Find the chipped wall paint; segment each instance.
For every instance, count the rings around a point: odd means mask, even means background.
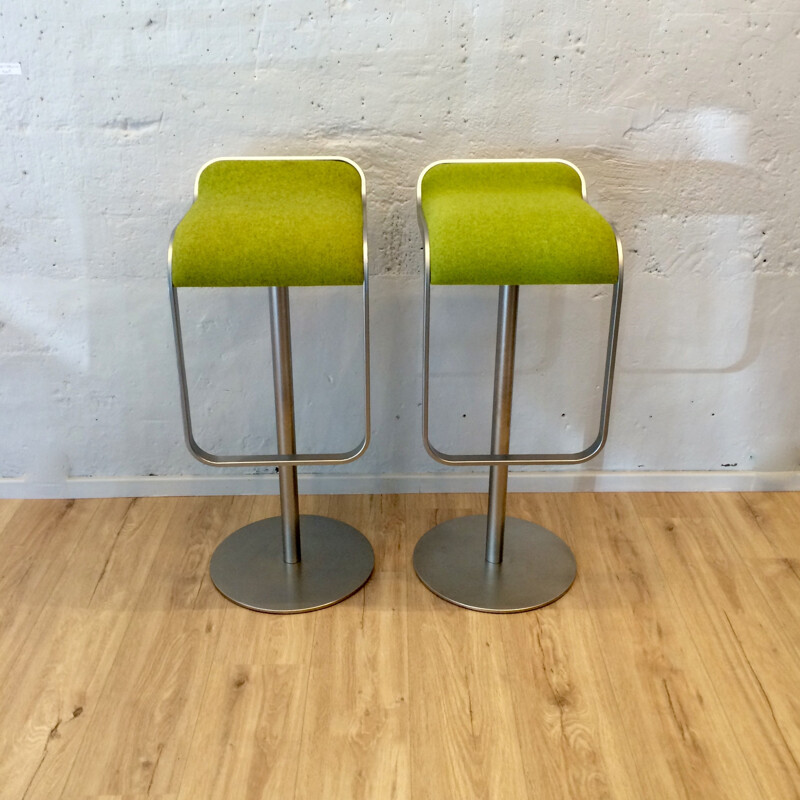
[[[798,475],[800,411],[796,340],[800,238],[797,231],[800,37],[795,7],[786,0],[703,0],[688,13],[683,2],[530,4],[521,0],[409,0],[400,7],[333,0],[214,3],[204,0],[33,3],[21,0],[0,9],[0,64],[20,66],[1,75],[0,254],[4,278],[0,301],[0,492],[45,495],[69,492],[70,481],[110,481],[110,492],[158,491],[158,479],[187,491],[208,491],[242,473],[205,467],[191,460],[182,443],[164,272],[169,233],[190,202],[195,172],[208,159],[225,155],[346,154],[367,172],[373,293],[373,442],[365,458],[337,470],[315,469],[321,487],[332,474],[361,491],[420,486],[419,475],[439,476],[429,488],[466,486],[471,478],[436,465],[421,450],[419,409],[421,245],[414,204],[415,179],[427,162],[446,157],[563,157],[584,170],[592,202],[614,223],[625,245],[627,281],[609,445],[583,474],[627,476],[618,489],[667,473],[728,473],[733,487],[737,475]],[[512,443],[520,449],[573,446],[591,435],[596,405],[608,293],[548,288],[524,292]],[[229,450],[269,447],[272,406],[263,297],[236,294],[187,298],[187,342],[194,350],[192,387],[202,441]],[[310,292],[298,294],[294,309],[299,440],[316,449],[336,446],[358,434],[357,304],[345,291]],[[437,444],[476,449],[488,440],[494,301],[491,290],[463,289],[437,298],[432,415]]]

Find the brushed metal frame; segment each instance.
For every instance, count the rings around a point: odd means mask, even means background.
[[[424,446],[429,455],[439,463],[452,466],[491,466],[514,465],[578,464],[589,460],[598,454],[605,444],[608,433],[610,408],[617,343],[623,283],[623,254],[620,239],[615,235],[619,264],[619,275],[613,290],[610,317],[599,431],[595,440],[587,448],[575,453],[472,454],[448,454],[439,450],[430,442],[429,431],[430,357],[430,306],[431,302],[430,245],[428,230],[422,207],[422,182],[425,175],[431,168],[441,164],[464,163],[563,163],[574,169],[580,178],[582,197],[586,200],[586,181],[578,167],[565,159],[450,159],[433,162],[422,171],[417,183],[417,207],[419,223],[423,234],[424,252],[423,341],[423,372],[422,433]]]
[[[368,268],[367,224],[366,213],[366,183],[363,171],[354,161],[343,157],[318,156],[278,157],[247,157],[223,157],[210,160],[200,168],[195,179],[194,200],[198,197],[200,175],[210,164],[222,161],[341,161],[351,165],[357,170],[361,180],[362,211],[363,271],[362,298],[363,308],[363,336],[365,391],[364,395],[365,429],[363,440],[354,448],[342,453],[301,453],[246,455],[219,455],[213,454],[200,447],[193,434],[177,289],[172,282],[172,252],[175,229],[170,239],[168,254],[168,281],[180,387],[181,407],[186,444],[193,456],[203,463],[213,466],[275,466],[330,465],[349,463],[360,457],[367,449],[370,439],[370,358]]]

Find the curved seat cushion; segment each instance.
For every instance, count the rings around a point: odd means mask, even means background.
[[[362,284],[364,268],[362,185],[361,173],[352,163],[336,159],[232,159],[212,161],[199,174],[195,202],[175,230],[172,246],[172,278],[174,286],[295,286]]]
[[[615,283],[618,279],[619,259],[615,233],[605,219],[582,198],[582,175],[567,162],[477,162],[444,162],[433,165],[423,174],[420,190],[422,212],[428,229],[432,284],[490,284],[495,285]]]

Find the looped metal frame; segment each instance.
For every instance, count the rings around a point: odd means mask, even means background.
[[[417,185],[417,208],[419,223],[423,234],[424,252],[423,341],[423,377],[422,432],[424,446],[428,454],[439,463],[452,466],[553,465],[566,465],[583,463],[591,459],[601,451],[607,439],[623,285],[623,254],[620,240],[615,234],[619,263],[619,273],[612,296],[599,430],[596,438],[589,446],[579,452],[569,453],[478,454],[447,454],[438,449],[431,443],[429,433],[431,276],[429,232],[422,208],[422,182],[427,171],[438,164],[461,163],[563,163],[573,168],[581,178],[582,196],[586,201],[586,181],[580,170],[573,163],[560,159],[452,159],[431,163],[420,175]]]
[[[368,256],[366,210],[366,181],[362,170],[354,161],[341,157],[313,156],[267,158],[257,157],[235,157],[211,160],[202,166],[195,181],[194,199],[197,199],[200,175],[207,166],[219,160],[301,161],[341,161],[349,164],[357,170],[361,180],[362,213],[363,267],[362,301],[363,309],[363,341],[365,388],[364,397],[365,424],[363,437],[360,443],[350,451],[335,453],[312,453],[219,455],[210,453],[197,443],[193,432],[177,290],[172,281],[172,254],[175,231],[173,229],[168,252],[168,282],[180,388],[181,407],[185,440],[188,449],[197,460],[208,465],[221,467],[236,466],[272,466],[333,465],[349,463],[359,458],[367,449],[370,439],[370,361],[368,265]]]

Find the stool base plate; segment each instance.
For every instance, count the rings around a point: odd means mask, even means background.
[[[566,543],[549,530],[530,522],[514,518],[507,518],[505,524],[503,563],[491,564],[485,560],[487,518],[483,516],[469,516],[449,520],[428,531],[416,545],[413,560],[417,576],[432,592],[447,601],[472,610],[495,613],[507,613],[531,610],[554,602],[569,589],[576,577],[577,569],[575,558]]]
[[[287,565],[283,560],[283,547],[281,517],[261,520],[237,530],[220,543],[211,558],[210,573],[214,585],[225,597],[242,606],[264,612],[289,614],[315,610],[332,605],[350,596],[363,586],[372,573],[374,562],[373,550],[369,542],[358,530],[343,522],[322,516],[300,515],[301,562]]]

